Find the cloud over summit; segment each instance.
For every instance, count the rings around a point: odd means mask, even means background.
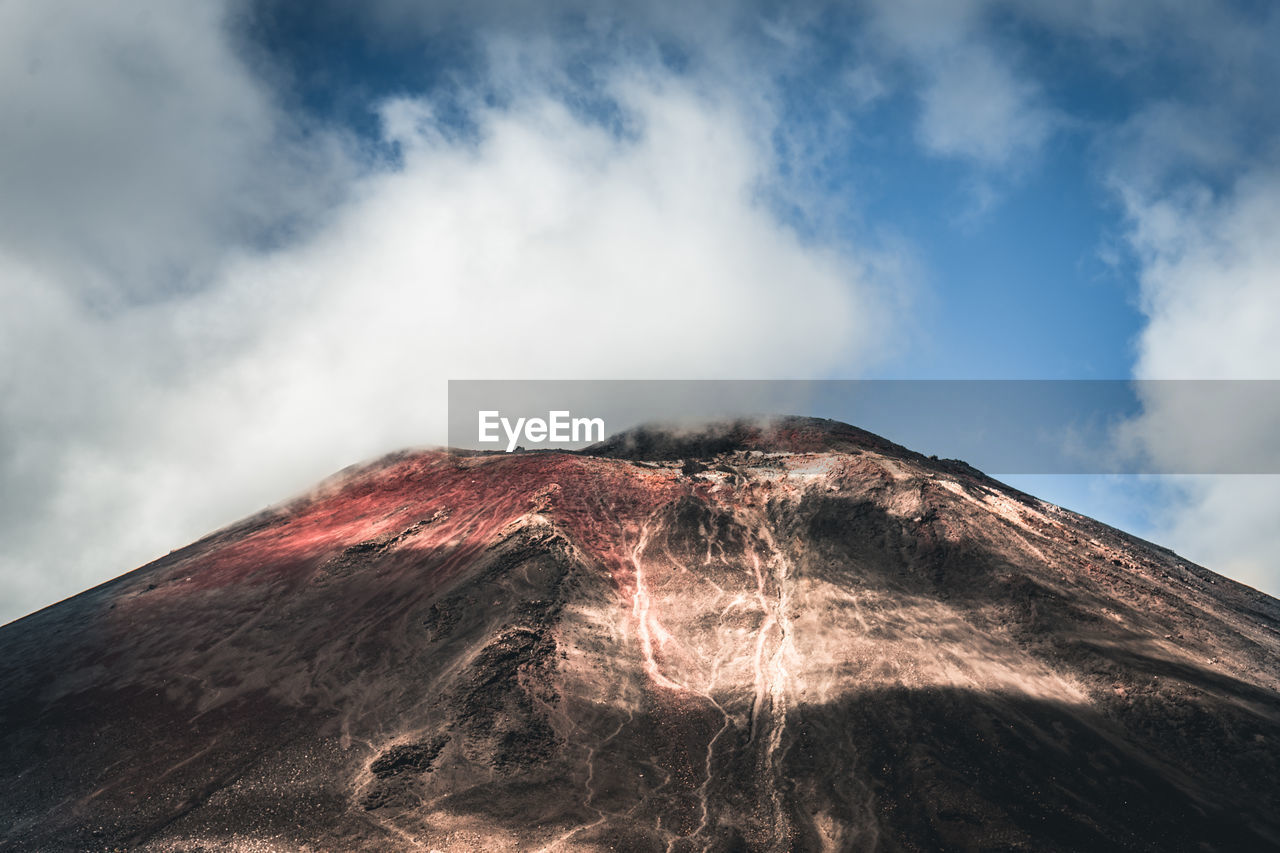
[[[850,249],[804,239],[775,215],[758,191],[771,177],[771,116],[745,99],[719,98],[657,66],[624,64],[610,70],[600,89],[624,123],[622,131],[557,91],[550,71],[517,54],[484,91],[455,93],[452,114],[443,117],[429,96],[404,95],[373,102],[386,154],[368,160],[340,133],[317,136],[318,151],[301,151],[273,97],[218,40],[227,32],[218,20],[197,15],[175,34],[178,19],[130,32],[138,62],[151,61],[158,97],[137,100],[133,116],[79,115],[86,139],[102,124],[110,149],[100,185],[85,189],[50,162],[25,192],[90,195],[83,209],[63,198],[30,240],[15,227],[2,263],[7,301],[22,308],[3,321],[8,445],[1,472],[8,486],[0,580],[13,609],[6,616],[103,579],[292,492],[346,464],[399,446],[444,441],[443,383],[449,377],[625,376],[784,376],[842,369],[867,362],[888,321],[884,282]],[[132,65],[59,44],[60,78],[93,82],[104,101],[134,84]],[[311,168],[307,157],[335,159],[318,193],[299,194],[289,168]],[[300,217],[309,227],[276,239],[241,239],[242,217],[279,228]],[[176,77],[161,61],[196,45]],[[92,153],[77,151],[63,156],[96,173]],[[93,270],[93,288],[85,289],[80,270]]]

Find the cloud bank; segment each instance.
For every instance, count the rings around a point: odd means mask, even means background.
[[[713,93],[655,63],[621,62],[599,78],[611,120],[581,109],[556,86],[558,70],[495,42],[484,90],[453,97],[454,114],[442,119],[431,97],[401,96],[374,103],[381,130],[372,155],[336,133],[305,138],[227,44],[227,26],[215,17],[141,6],[127,27],[104,19],[52,27],[53,12],[15,16],[10,4],[8,27],[8,63],[55,62],[58,72],[42,105],[40,81],[9,89],[5,110],[36,110],[33,125],[5,138],[0,163],[37,162],[4,204],[0,287],[9,310],[0,321],[4,437],[0,619],[7,619],[137,565],[356,461],[401,446],[444,441],[444,381],[451,377],[777,377],[815,374],[867,363],[889,325],[889,287],[873,258],[797,235],[763,200],[773,167],[769,138],[776,121],[758,99]]]
[[[1280,314],[1280,251],[1273,236],[1280,230],[1280,170],[1246,172],[1217,197],[1204,187],[1186,187],[1174,196],[1150,197],[1129,193],[1134,241],[1143,256],[1142,300],[1149,321],[1140,338],[1136,373],[1143,378],[1214,379],[1273,379],[1280,375],[1280,350],[1273,323]],[[1177,478],[1168,485],[1171,495],[1167,510],[1157,519],[1153,535],[1194,560],[1271,593],[1280,594],[1280,526],[1276,522],[1280,498],[1280,478],[1271,474]],[[1261,400],[1252,408],[1231,407],[1229,448],[1206,446],[1195,426],[1204,413],[1182,409],[1177,395],[1154,393],[1144,403],[1145,415],[1133,427],[1155,459],[1213,458],[1219,452],[1264,447],[1280,429],[1280,400]]]

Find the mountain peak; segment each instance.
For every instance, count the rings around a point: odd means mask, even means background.
[[[0,629],[0,850],[326,849],[779,851],[850,849],[1272,849],[1280,842],[1280,790],[1257,782],[1280,776],[1280,603],[1130,536],[839,422],[787,417],[683,429],[640,427],[580,453],[400,453],[347,472],[302,498],[223,530],[104,585]]]
[[[654,422],[622,431],[580,452],[587,455],[633,460],[664,461],[689,458],[704,459],[725,453],[744,451],[805,453],[835,451],[873,450],[894,455],[919,456],[875,434],[839,421],[820,418],[795,416],[770,416],[757,418],[741,418],[686,425]]]

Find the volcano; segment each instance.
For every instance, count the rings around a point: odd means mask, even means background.
[[[436,851],[1252,850],[1280,848],[1280,602],[1180,558],[1172,552],[1012,489],[959,462],[928,458],[839,422],[793,418],[692,430],[637,429],[580,452],[402,452],[338,474],[307,495],[218,532],[115,580],[0,628],[0,851]]]

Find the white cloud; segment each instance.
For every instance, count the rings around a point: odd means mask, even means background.
[[[1129,195],[1130,214],[1134,223],[1133,242],[1145,264],[1141,279],[1143,307],[1150,320],[1141,340],[1136,374],[1145,378],[1280,378],[1280,344],[1275,335],[1273,319],[1280,316],[1280,246],[1274,238],[1280,231],[1280,170],[1259,169],[1242,176],[1219,200],[1207,188],[1189,189],[1178,194],[1151,199],[1135,194]]]
[[[1275,333],[1275,318],[1280,317],[1280,246],[1274,238],[1280,231],[1280,170],[1258,166],[1216,196],[1209,189],[1186,186],[1177,193],[1148,196],[1135,186],[1122,186],[1133,228],[1131,240],[1142,262],[1141,295],[1148,322],[1140,337],[1136,376],[1149,379],[1280,379],[1280,342]],[[1181,478],[1170,484],[1172,500],[1151,534],[1192,559],[1273,594],[1280,594],[1280,526],[1276,522],[1276,507],[1280,505],[1280,475],[1237,475]],[[1212,469],[1216,461],[1273,453],[1276,433],[1280,433],[1280,401],[1255,396],[1250,405],[1240,405],[1239,388],[1223,388],[1224,403],[1207,411],[1187,407],[1192,398],[1175,387],[1153,384],[1147,388],[1143,417],[1132,425],[1133,432],[1159,463]],[[1225,439],[1211,444],[1197,425],[1210,421]]]
[[[290,142],[297,134],[229,47],[222,3],[182,4],[126,0],[108,5],[78,0],[0,4],[0,178],[0,251],[33,262],[108,308],[122,301],[152,298],[176,285],[197,287],[224,247],[307,209],[342,179],[340,160],[327,142],[305,148]]]
[[[812,375],[867,362],[889,328],[883,281],[846,252],[801,240],[756,199],[769,176],[771,119],[752,98],[714,97],[663,72],[620,66],[606,84],[634,132],[620,138],[550,97],[527,67],[503,82],[506,106],[471,105],[479,136],[463,138],[435,118],[427,100],[395,99],[380,108],[387,137],[400,145],[401,165],[357,177],[353,164],[340,168],[343,203],[329,191],[296,206],[316,225],[283,247],[248,247],[222,226],[241,214],[242,178],[270,175],[275,155],[297,153],[276,135],[277,110],[223,48],[189,46],[220,31],[216,21],[197,17],[188,30],[137,33],[143,55],[157,39],[177,56],[189,48],[197,66],[158,75],[173,92],[138,104],[129,120],[90,111],[75,132],[91,136],[100,123],[126,143],[133,128],[156,128],[161,140],[135,132],[142,153],[115,152],[124,176],[90,188],[105,199],[73,212],[74,186],[27,233],[5,219],[0,281],[8,311],[0,321],[3,512],[0,523],[0,619],[11,617],[126,569],[288,494],[343,465],[399,446],[442,441],[444,384],[449,377],[779,377]],[[62,54],[70,80],[123,74],[91,44]],[[198,287],[165,290],[154,260],[202,269]],[[190,153],[166,153],[152,173],[145,162],[151,146],[190,146]],[[91,150],[74,150],[67,168],[97,174]],[[23,190],[30,197],[59,181],[53,164]],[[90,97],[130,100],[114,89],[133,85],[107,78]],[[81,286],[79,269],[99,276],[92,299]],[[141,299],[128,269],[150,274]],[[36,125],[63,111],[35,109]],[[187,99],[209,97],[207,117]],[[118,251],[119,263],[99,265],[98,257]],[[28,131],[58,137],[57,125]],[[60,229],[62,210],[75,221]]]

